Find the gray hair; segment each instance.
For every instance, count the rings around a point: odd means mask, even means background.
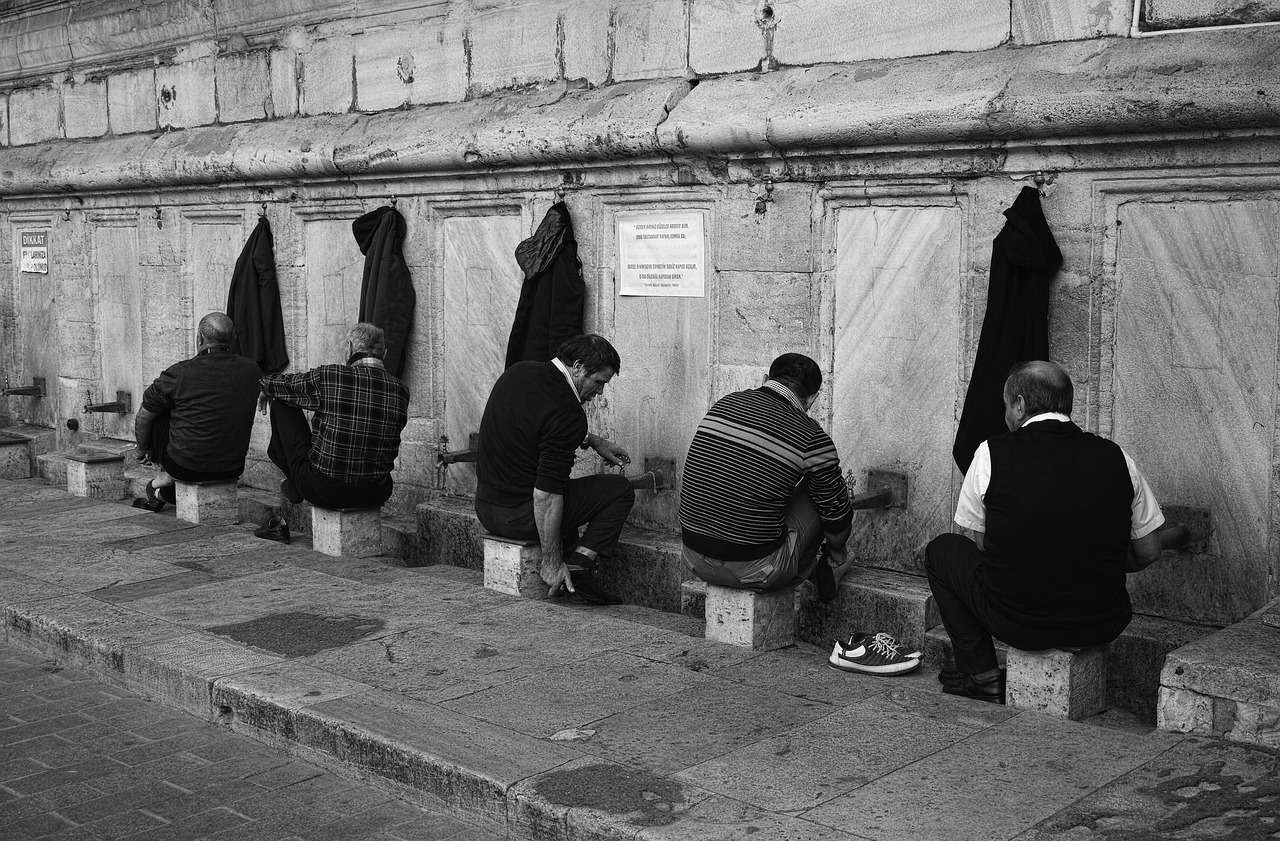
[[[224,313],[215,311],[207,314],[200,320],[197,330],[198,335],[208,346],[230,346],[235,334],[235,326],[231,318]]]
[[[1068,374],[1057,364],[1041,359],[1016,363],[1011,369],[1004,387],[1004,395],[1010,400],[1019,396],[1023,397],[1028,416],[1049,412],[1071,415],[1073,403],[1073,384]]]
[[[352,346],[353,353],[369,353],[382,358],[386,351],[385,335],[382,329],[370,323],[361,322],[352,326],[348,332],[348,339]]]

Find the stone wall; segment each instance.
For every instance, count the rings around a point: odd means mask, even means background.
[[[465,447],[501,365],[521,277],[511,253],[562,193],[574,219],[588,290],[588,326],[612,337],[623,357],[622,373],[590,410],[593,430],[616,437],[634,456],[682,459],[698,418],[718,396],[759,382],[771,358],[790,349],[817,357],[828,379],[814,413],[833,433],[856,490],[868,468],[887,467],[909,475],[908,506],[858,515],[856,553],[865,565],[920,574],[922,545],[949,526],[960,478],[949,452],[984,312],[991,243],[1016,192],[1043,173],[1046,212],[1067,260],[1053,287],[1051,352],[1077,379],[1077,421],[1126,445],[1164,502],[1210,510],[1215,530],[1205,552],[1181,554],[1131,580],[1139,611],[1173,619],[1226,625],[1276,596],[1280,518],[1276,447],[1280,264],[1280,33],[1268,26],[1139,37],[1150,31],[1220,23],[1238,12],[1263,23],[1280,17],[1274,4],[1151,3],[1135,25],[1128,1],[1082,4],[1029,0],[873,5],[842,0],[586,2],[400,0],[255,4],[243,0],[104,4],[10,3],[0,15],[0,256],[0,367],[14,384],[45,376],[48,396],[4,399],[10,417],[58,429],[64,445],[91,436],[130,437],[132,416],[84,414],[84,404],[139,394],[160,369],[194,350],[194,320],[224,303],[234,259],[262,213],[273,227],[290,356],[296,369],[337,359],[345,325],[354,318],[363,261],[349,228],[356,216],[392,201],[409,223],[404,252],[419,294],[405,380],[413,394],[393,506],[473,491],[471,466],[436,467],[437,449]],[[617,220],[627,214],[670,210],[698,214],[705,230],[706,291],[698,298],[620,296]],[[635,524],[673,530],[679,491],[640,492]],[[49,232],[50,274],[18,271],[21,231]],[[256,428],[247,481],[273,488],[263,426]]]

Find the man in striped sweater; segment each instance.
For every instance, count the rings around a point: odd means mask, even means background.
[[[681,487],[680,516],[685,564],[701,579],[720,586],[766,591],[792,586],[813,575],[818,564],[818,545],[825,539],[831,575],[837,583],[850,564],[846,548],[853,514],[835,445],[829,435],[807,414],[822,383],[822,374],[814,359],[790,352],[775,359],[761,388],[730,394],[716,403],[699,424],[685,461]]]

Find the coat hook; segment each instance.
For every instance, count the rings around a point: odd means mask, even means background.
[[[397,196],[393,194],[389,198],[391,208],[396,208],[397,204]]]
[[[564,202],[566,197],[566,190],[564,186],[558,186],[555,190],[555,197],[557,202]]]
[[[260,218],[265,218],[267,215],[267,202],[263,201],[260,206]]]
[[[158,229],[163,228],[162,213],[161,206],[157,205],[154,208],[154,217]]]
[[[1037,170],[1032,180],[1041,197],[1047,197],[1047,185],[1051,184],[1053,180],[1051,177],[1046,177],[1042,170]]]

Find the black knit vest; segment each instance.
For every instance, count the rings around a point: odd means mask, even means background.
[[[1096,645],[1112,640],[1128,624],[1131,614],[1124,567],[1129,544],[1131,507],[1134,491],[1122,450],[1113,442],[1085,432],[1070,422],[1040,421],[989,441],[992,467],[991,480],[984,498],[986,513],[984,584],[992,607],[1020,630],[1007,629],[1002,639],[1019,648]]]

